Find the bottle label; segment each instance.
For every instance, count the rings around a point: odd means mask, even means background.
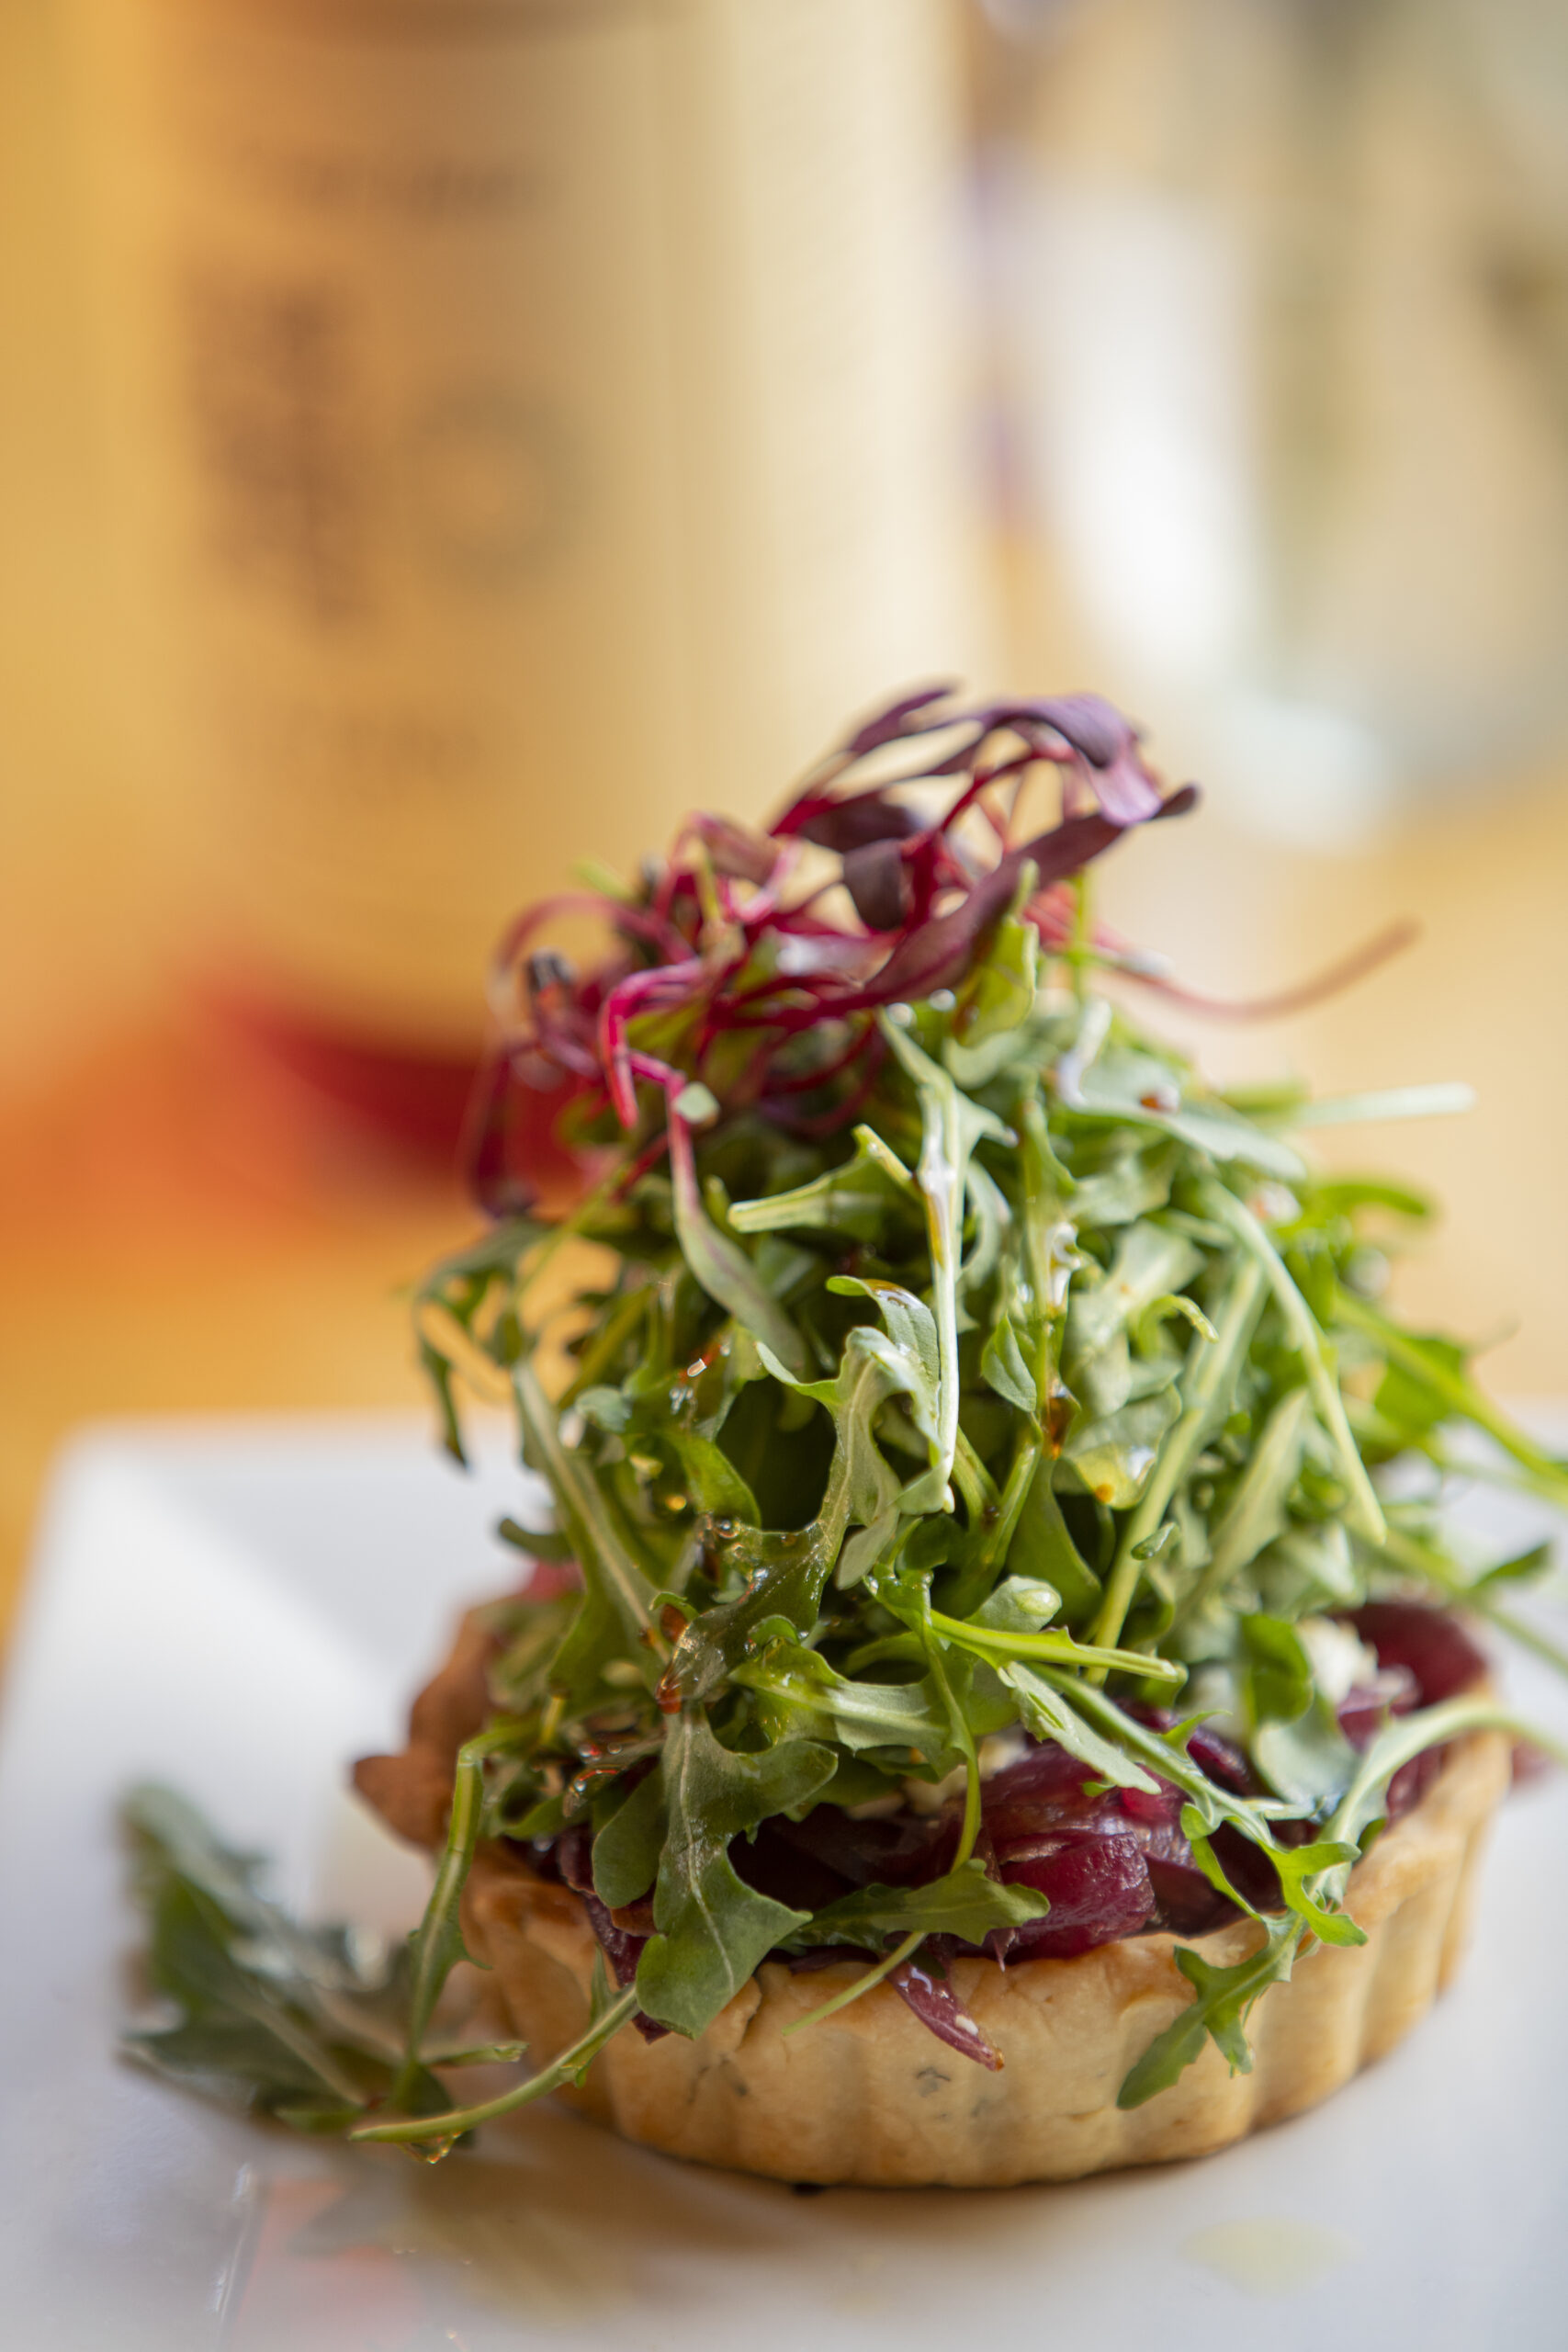
[[[160,741],[185,766],[207,892],[233,968],[321,1017],[403,1037],[456,1038],[473,1024],[486,953],[508,913],[592,854],[626,866],[694,804],[761,808],[855,706],[911,675],[966,663],[976,628],[955,387],[942,374],[954,152],[942,0],[518,0],[465,6],[450,1],[84,0],[102,106],[112,395],[144,683]]]

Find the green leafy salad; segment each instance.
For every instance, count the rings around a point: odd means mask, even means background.
[[[180,2019],[136,2038],[138,2054],[310,2128],[443,2152],[471,2126],[575,2078],[616,2032],[702,2034],[763,1962],[856,1964],[801,2030],[886,1982],[953,2049],[998,2064],[952,1987],[953,1958],[1068,1959],[1122,1935],[1172,1933],[1192,2002],[1127,2075],[1123,2106],[1157,2096],[1212,2040],[1246,2069],[1247,2014],[1309,1940],[1359,1943],[1350,1871],[1382,1825],[1418,1800],[1444,1745],[1485,1725],[1516,1730],[1454,1606],[1542,1645],[1507,1598],[1545,1554],[1481,1567],[1447,1549],[1438,1519],[1456,1424],[1482,1432],[1496,1471],[1560,1503],[1568,1477],[1480,1395],[1460,1346],[1403,1326],[1385,1301],[1391,1245],[1427,1207],[1403,1185],[1314,1173],[1303,1137],[1359,1106],[1213,1088],[1126,1009],[1170,984],[1093,922],[1088,870],[1130,828],[1182,815],[1119,715],[1090,695],[964,708],[934,693],[895,704],[821,764],[766,835],[698,817],[635,887],[585,889],[613,944],[586,972],[535,944],[556,901],[521,921],[500,957],[495,1037],[471,1119],[471,1171],[487,1231],[432,1273],[418,1296],[419,1344],[459,1460],[461,1390],[504,1391],[552,1511],[502,1531],[541,1567],[491,1611],[490,1719],[455,1755],[446,1843],[423,1926],[392,1960],[291,1926],[177,1799],[144,1791],[129,1808],[152,1920],[151,1975]],[[466,2104],[450,2069],[524,2053],[439,2039],[436,2001],[463,1949],[458,1904],[478,1841],[505,1839],[532,1870],[577,1889],[604,1955],[589,2032],[552,2064]],[[1204,1936],[1250,1913],[1262,1933],[1235,1965],[1205,1958]],[[1377,1117],[1444,1106],[1440,1089],[1360,1104]],[[1055,777],[1060,802],[1031,830],[1030,794]]]

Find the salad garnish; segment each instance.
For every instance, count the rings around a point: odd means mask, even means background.
[[[1176,983],[1093,920],[1089,868],[1131,829],[1184,814],[1122,716],[1090,695],[964,707],[935,688],[896,701],[823,761],[765,834],[703,815],[630,887],[604,876],[523,917],[502,947],[468,1162],[488,1229],[420,1285],[416,1329],[449,1451],[465,1460],[464,1392],[504,1398],[553,1505],[548,1524],[503,1523],[535,1580],[489,1612],[488,1719],[455,1755],[445,1850],[423,1926],[378,1979],[355,1974],[344,1939],[310,1941],[262,1908],[253,1874],[166,1796],[143,1792],[130,1811],[153,1920],[153,1976],[184,2021],[135,2045],[149,2061],[224,2084],[290,2122],[442,2154],[473,2126],[575,2078],[615,2032],[701,2034],[761,1964],[856,1966],[800,2030],[887,1983],[932,2032],[984,2067],[1001,2063],[953,1989],[954,1956],[1069,1957],[1116,1936],[1168,1930],[1194,1998],[1127,2075],[1123,2107],[1157,2096],[1213,2040],[1234,2069],[1248,2067],[1247,2015],[1307,1944],[1364,1941],[1347,1903],[1351,1869],[1383,1824],[1417,1801],[1447,1744],[1487,1725],[1520,1736],[1456,1610],[1551,1651],[1508,1601],[1547,1554],[1480,1566],[1451,1549],[1439,1512],[1466,1423],[1535,1494],[1568,1502],[1568,1473],[1489,1403],[1456,1341],[1405,1328],[1387,1302],[1391,1250],[1430,1210],[1407,1186],[1314,1170],[1296,1137],[1330,1114],[1299,1090],[1220,1090],[1135,1019],[1128,1000]],[[549,2066],[469,2105],[444,2076],[459,2060],[432,2024],[462,1946],[461,1891],[481,1838],[578,1891],[603,1952],[589,2030]],[[539,940],[553,914],[601,918],[610,951],[581,973]],[[1206,1933],[1250,1916],[1261,1941],[1235,1966],[1205,1956]],[[1376,1115],[1455,1107],[1451,1089],[1377,1097]],[[1053,775],[1060,801],[1049,822],[1027,812]],[[375,1795],[396,1762],[373,1758],[360,1781]]]

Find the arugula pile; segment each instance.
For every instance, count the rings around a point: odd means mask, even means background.
[[[1568,1477],[1485,1402],[1452,1342],[1404,1329],[1384,1305],[1386,1232],[1427,1213],[1403,1187],[1314,1174],[1292,1138],[1335,1111],[1291,1091],[1222,1094],[1092,988],[1099,967],[1158,987],[1158,974],[1091,925],[1083,868],[1132,825],[1178,813],[1118,715],[1090,696],[958,711],[932,694],[894,705],[823,764],[765,839],[701,818],[635,891],[593,892],[615,950],[586,976],[530,947],[538,911],[506,942],[497,982],[500,1030],[473,1120],[473,1180],[491,1228],[434,1272],[418,1295],[420,1347],[458,1458],[463,1383],[511,1397],[525,1461],[550,1487],[554,1526],[505,1530],[534,1558],[575,1562],[581,1589],[503,1605],[491,1724],[459,1754],[447,1851],[399,1984],[369,1992],[260,1918],[246,1870],[143,1805],[137,1825],[154,1866],[157,1971],[186,2022],[141,2046],[161,2064],[247,2082],[287,2120],[441,2151],[468,2128],[575,2076],[631,2020],[699,2035],[766,1956],[838,1944],[873,1958],[828,2013],[903,1966],[932,1935],[976,1946],[1046,1911],[1043,1895],[990,1874],[980,1840],[983,1742],[1020,1725],[1119,1790],[1177,1789],[1196,1862],[1245,1911],[1213,1841],[1225,1828],[1269,1856],[1281,1894],[1256,1954],[1231,1969],[1180,1951],[1195,1999],[1128,2075],[1123,2105],[1159,2092],[1213,2040],[1245,2068],[1247,2014],[1307,1939],[1359,1942],[1344,1892],[1394,1770],[1422,1749],[1508,1717],[1487,1698],[1461,1698],[1389,1724],[1358,1754],[1314,1667],[1313,1628],[1384,1591],[1456,1599],[1509,1628],[1506,1585],[1540,1556],[1474,1575],[1444,1549],[1436,1513],[1452,1422],[1484,1431],[1528,1486],[1561,1501]],[[476,2106],[448,2096],[429,2020],[461,1946],[457,1905],[478,1838],[542,1840],[585,1832],[598,1901],[652,1908],[632,1983],[600,1982],[588,2035],[552,2066]],[[927,1885],[868,1885],[812,1913],[750,1885],[735,1859],[764,1822],[886,1800],[948,1786],[962,1815],[949,1867]],[[1223,1788],[1188,1750],[1215,1690],[1267,1795]],[[568,1240],[594,1245],[604,1268],[564,1310],[544,1272]],[[1017,840],[1022,787],[1042,765],[1063,776],[1060,820]],[[1394,1461],[1429,1468],[1420,1500],[1381,1501],[1375,1474]],[[566,1167],[576,1198],[547,1217],[533,1179]],[[1172,1729],[1160,1711],[1192,1685],[1203,1702]],[[542,1367],[565,1344],[569,1375],[552,1396]],[[380,2025],[400,1996],[404,2032],[389,2052]],[[1310,1842],[1282,1841],[1274,1825],[1307,1818]]]
[[[430,2068],[509,2062],[525,2054],[517,2042],[478,2045],[426,2041],[424,2063],[408,2055],[409,2019],[419,2013],[412,1945],[385,1952],[378,1940],[342,1928],[303,1928],[261,1892],[259,1858],[232,1852],[218,1843],[198,1814],[175,1792],[151,1784],[131,1793],[122,1812],[134,1853],[137,1894],[150,1918],[149,1989],[178,2013],[177,2021],[131,2033],[126,2047],[139,2061],[175,2079],[191,2080],[310,2133],[336,2133],[361,2120],[367,2106],[392,2100],[408,2112],[444,2115],[452,2102]]]

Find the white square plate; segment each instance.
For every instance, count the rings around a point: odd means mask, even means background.
[[[1109,2352],[1201,2352],[1261,2325],[1273,2350],[1561,2352],[1568,2335],[1562,2152],[1568,2105],[1568,1782],[1534,1787],[1507,1806],[1491,1854],[1472,1958],[1457,1987],[1406,2044],[1320,2109],[1208,2161],[1061,2188],[991,2192],[832,2191],[812,2197],[649,2155],[548,2108],[491,2129],[478,2152],[429,2170],[393,2151],[323,2147],[213,2109],[115,2060],[121,1958],[133,1937],[112,1818],[118,1792],[149,1774],[183,1785],[231,1840],[276,1853],[285,1893],[317,1908],[400,1925],[418,1904],[423,1877],[339,1792],[349,1758],[398,1741],[406,1700],[437,1657],[457,1608],[509,1582],[515,1564],[488,1532],[517,1490],[502,1458],[461,1479],[414,1421],[125,1426],[81,1441],[60,1471],[12,1660],[0,1747],[0,2342],[30,2352],[479,2352],[565,2340],[590,2352],[796,2352],[801,2344],[893,2352],[1072,2344]],[[1528,1660],[1508,1668],[1520,1704],[1562,1732],[1568,1697]],[[1476,1497],[1465,1512],[1506,1543],[1530,1534],[1532,1513]]]

